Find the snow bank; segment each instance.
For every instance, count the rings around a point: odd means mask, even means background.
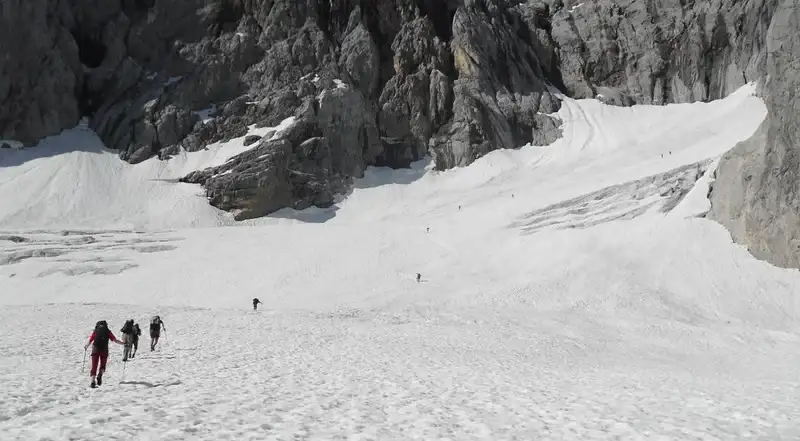
[[[244,145],[244,137],[212,144],[202,151],[190,153],[183,151],[167,162],[153,158],[136,165],[131,165],[120,160],[115,152],[109,151],[92,131],[85,127],[80,126],[44,140],[37,147],[18,151],[0,151],[0,194],[4,195],[0,210],[0,228],[30,229],[57,228],[161,229],[183,227],[216,226],[232,223],[232,216],[209,206],[201,187],[176,181],[192,171],[224,164],[228,159],[253,147]],[[266,128],[250,127],[247,135],[273,136],[293,123],[293,118],[287,118],[278,127]]]
[[[429,164],[418,163],[412,171],[368,170],[365,178],[356,184],[357,190],[339,205],[334,218],[335,222],[357,223],[402,216],[408,223],[430,216],[426,213],[441,213],[442,206],[454,211],[460,205],[472,216],[480,216],[484,225],[488,222],[499,226],[507,224],[509,219],[523,214],[527,209],[552,204],[606,187],[664,173],[682,166],[718,157],[753,133],[766,115],[766,108],[761,100],[754,96],[754,85],[746,85],[724,100],[704,103],[622,107],[609,106],[592,99],[576,100],[566,99],[556,117],[563,121],[563,137],[547,147],[526,146],[518,150],[500,150],[489,153],[468,167],[433,173]],[[515,193],[514,203],[508,203],[505,197]],[[443,223],[450,221],[447,216],[441,215]]]
[[[334,208],[318,215],[304,215],[285,210],[269,218],[246,223],[252,225],[291,221],[363,222],[401,215],[412,221],[445,205],[472,207],[495,214],[495,224],[507,223],[509,216],[519,215],[523,203],[546,205],[604,187],[657,174],[683,165],[718,156],[754,131],[767,112],[762,102],[753,95],[753,85],[747,85],[726,99],[708,103],[656,106],[611,107],[593,100],[566,100],[556,116],[563,121],[564,137],[548,147],[525,147],[518,150],[492,152],[466,168],[433,174],[429,165],[420,162],[413,171],[368,171],[366,178],[356,184],[357,190]],[[44,141],[40,147],[24,151],[0,151],[0,192],[10,196],[0,208],[0,227],[15,228],[105,227],[122,228],[175,228],[224,225],[233,223],[230,216],[208,206],[199,187],[174,182],[191,171],[224,164],[228,159],[251,148],[244,145],[244,137],[210,145],[203,152],[181,153],[169,161],[150,160],[133,167],[119,161],[113,153],[105,150],[99,140],[85,129],[76,129]],[[517,204],[492,207],[496,203],[485,199],[485,194],[503,192],[519,186]],[[249,133],[268,137],[294,123],[290,117],[274,128],[250,128]]]

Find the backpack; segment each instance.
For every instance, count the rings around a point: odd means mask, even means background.
[[[159,316],[154,316],[150,324],[150,329],[151,333],[159,333],[161,328],[160,325],[161,325],[161,321]]]
[[[134,325],[134,331],[135,329],[134,335],[138,337],[139,336],[141,335],[141,330],[139,326],[139,324],[135,324],[137,325]]]
[[[109,331],[106,320],[102,320],[97,323],[94,332],[94,338],[93,345],[95,349],[101,352],[105,352],[108,348],[109,335]]]
[[[127,320],[124,325],[121,329],[122,334],[133,334],[134,332],[134,320],[130,319],[132,320]]]

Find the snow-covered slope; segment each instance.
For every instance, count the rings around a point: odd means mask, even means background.
[[[198,186],[177,182],[180,178],[192,171],[223,164],[230,158],[250,148],[243,145],[245,136],[223,143],[210,144],[204,151],[189,153],[183,152],[167,162],[155,158],[134,166],[119,160],[117,154],[106,149],[99,138],[84,125],[45,140],[33,149],[0,151],[0,193],[4,196],[0,207],[0,228],[76,228],[155,229],[223,225],[232,221],[232,216],[210,207]],[[247,135],[273,136],[292,123],[293,117],[272,128],[251,128]]]
[[[173,163],[150,161],[133,167],[119,162],[99,145],[64,153],[69,136],[94,139],[78,129],[53,141],[52,154],[30,151],[0,152],[0,192],[5,198],[0,210],[0,332],[7,336],[0,345],[0,431],[9,439],[642,439],[795,439],[800,436],[800,275],[755,260],[718,225],[700,217],[708,208],[707,191],[717,157],[756,130],[766,111],[748,86],[727,99],[707,104],[615,108],[591,100],[566,102],[561,111],[565,137],[551,146],[493,152],[469,167],[435,174],[423,161],[410,170],[372,169],[335,208],[288,211],[233,227],[229,217],[205,205],[198,188],[162,181],[208,163],[215,151],[186,154]],[[119,353],[112,354],[106,385],[90,391],[80,348],[95,320],[107,319],[115,330],[128,318],[143,320],[157,312],[167,321],[167,339],[156,352],[145,351],[126,366],[124,382]],[[249,305],[254,296],[266,303],[257,313]]]

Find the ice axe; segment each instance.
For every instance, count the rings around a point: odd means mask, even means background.
[[[85,365],[87,353],[88,347],[85,347],[84,355],[83,360],[82,366],[81,373],[83,373],[85,369]]]

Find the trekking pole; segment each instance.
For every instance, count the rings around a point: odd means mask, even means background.
[[[85,365],[87,353],[88,348],[85,348],[83,360],[82,366],[81,373],[83,373],[85,369]]]
[[[123,371],[121,383],[124,382],[126,369],[127,363],[128,362],[124,362],[123,365]]]

